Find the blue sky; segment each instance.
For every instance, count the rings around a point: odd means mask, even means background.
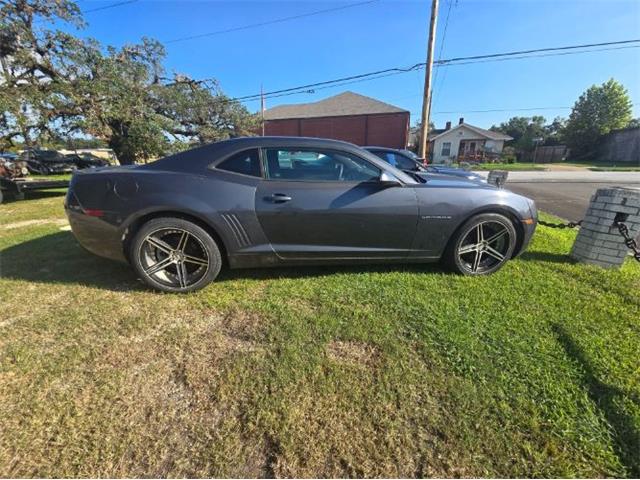
[[[217,78],[225,92],[233,97],[259,93],[261,84],[268,91],[398,66],[408,66],[425,60],[428,18],[431,1],[379,0],[369,4],[277,24],[182,42],[167,44],[166,71],[185,73],[195,78]],[[612,77],[625,84],[634,103],[634,117],[640,116],[640,47],[574,55],[440,67],[434,88],[433,119],[438,127],[463,116],[467,122],[487,128],[514,115],[544,115],[549,121],[556,116],[567,116],[571,105],[586,88]],[[640,38],[640,1],[553,0],[549,1],[519,0],[488,1],[474,0],[441,0],[436,52],[446,58],[516,50]],[[134,3],[86,14],[89,25],[82,34],[116,46],[137,41],[144,35],[162,41],[276,19],[357,2],[295,1],[241,1],[140,0]],[[412,112],[412,124],[419,118],[424,71],[418,71],[304,94],[268,100],[267,107],[279,104],[315,101],[349,89],[399,106]],[[96,1],[78,1],[83,10],[112,4],[116,0]],[[259,109],[259,101],[246,104],[251,111]],[[480,113],[472,110],[504,109],[508,111]],[[449,23],[443,45],[445,22],[450,5]],[[516,111],[525,108],[545,108],[538,111]]]

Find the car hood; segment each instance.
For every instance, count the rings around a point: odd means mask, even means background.
[[[424,172],[420,172],[416,174],[427,181],[425,185],[447,187],[470,188],[497,188],[489,184],[481,178],[468,178],[462,175],[457,174]]]

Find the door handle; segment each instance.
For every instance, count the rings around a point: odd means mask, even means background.
[[[285,194],[279,193],[275,193],[268,197],[273,203],[282,203],[287,202],[292,200],[292,197],[289,196]]]

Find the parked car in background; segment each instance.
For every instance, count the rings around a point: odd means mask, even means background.
[[[464,178],[475,181],[485,182],[485,179],[479,175],[469,171],[459,168],[436,165],[424,165],[423,160],[414,153],[408,150],[402,150],[383,147],[367,146],[363,148],[369,151],[393,166],[407,172],[414,174],[439,174],[450,175]]]
[[[66,154],[65,157],[71,160],[75,164],[78,169],[91,168],[109,166],[110,164],[109,160],[97,156],[87,152],[78,153]]]
[[[22,151],[20,155],[20,160],[25,162],[28,169],[31,173],[47,175],[48,174],[69,173],[75,171],[77,167],[75,162],[59,152],[55,150],[32,149]]]
[[[436,175],[428,180],[407,174],[365,150],[348,143],[326,139],[291,137],[248,137],[219,142],[167,157],[149,164],[81,170],[74,173],[64,204],[74,235],[87,250],[104,257],[129,262],[145,284],[162,291],[185,292],[200,289],[216,278],[224,263],[232,268],[290,265],[395,262],[433,262],[442,260],[454,271],[468,275],[492,274],[527,247],[536,227],[537,215],[533,200],[488,185],[459,177]]]
[[[115,166],[120,164],[115,153],[111,148],[80,148],[78,149],[60,149],[59,152],[72,158],[79,157],[80,168],[89,168],[99,166],[106,166],[108,165]]]

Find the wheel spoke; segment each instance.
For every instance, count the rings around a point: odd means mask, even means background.
[[[505,258],[505,256],[496,250],[489,246],[487,246],[486,249],[486,253],[491,256],[500,261],[503,261]]]
[[[476,228],[477,236],[477,243],[479,244],[484,241],[483,227],[483,223],[479,223]]]
[[[461,255],[477,251],[477,245],[475,244],[470,244],[462,247],[458,250],[458,254]]]
[[[174,260],[170,257],[168,257],[164,259],[160,261],[159,261],[144,271],[149,275],[152,275],[162,270],[163,270],[169,266],[174,263]]]
[[[191,263],[204,266],[208,266],[208,262],[207,259],[200,258],[193,256],[189,255],[185,255],[184,258],[184,262]]]
[[[472,268],[472,271],[475,272],[478,270],[483,253],[482,251],[477,251],[476,254]]]
[[[501,238],[508,233],[507,229],[504,229],[499,232],[493,235],[486,240],[487,244],[491,244],[495,242]]]
[[[181,288],[186,288],[187,286],[187,271],[184,262],[178,262],[176,266],[177,268],[177,275],[179,283]]]
[[[178,243],[176,250],[180,252],[184,252],[188,240],[189,234],[188,232],[184,231],[183,231]]]
[[[168,254],[170,254],[173,250],[171,246],[162,240],[155,238],[151,236],[146,237],[146,242],[152,246]]]

